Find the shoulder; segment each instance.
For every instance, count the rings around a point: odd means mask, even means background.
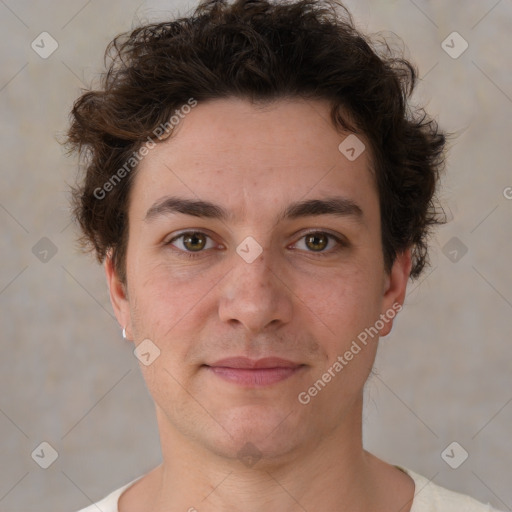
[[[397,466],[400,469],[408,474],[415,482],[415,487],[414,500],[410,512],[458,512],[462,511],[467,512],[499,512],[488,504],[484,504],[467,495],[455,492],[435,484],[426,478],[406,468]]]
[[[138,478],[117,489],[98,502],[94,503],[89,506],[78,511],[79,512],[98,512],[99,509],[102,512],[118,512],[118,503],[119,499],[123,492],[131,486],[135,482],[140,479]]]

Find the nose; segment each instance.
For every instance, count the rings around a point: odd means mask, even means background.
[[[219,306],[219,316],[222,321],[230,324],[235,327],[241,325],[252,334],[256,334],[270,328],[277,328],[291,321],[293,310],[293,293],[286,281],[285,273],[279,270],[264,251],[253,263],[248,263],[238,256],[234,255],[235,262],[232,269],[223,281]]]

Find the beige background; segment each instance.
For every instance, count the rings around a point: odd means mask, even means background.
[[[153,408],[129,344],[124,343],[111,309],[101,268],[91,258],[77,253],[68,210],[67,184],[74,181],[76,162],[66,157],[55,138],[64,132],[72,102],[101,68],[104,48],[113,36],[146,19],[162,19],[179,8],[182,14],[193,2],[49,0],[45,2],[0,0],[1,63],[0,74],[1,144],[2,152],[0,202],[2,264],[0,270],[1,349],[0,442],[0,510],[8,512],[76,511],[160,463],[160,453]],[[459,133],[452,147],[442,197],[450,210],[451,222],[438,230],[432,249],[432,265],[419,283],[411,283],[405,311],[401,314],[391,335],[381,341],[375,376],[368,385],[364,435],[367,448],[392,463],[404,465],[446,487],[468,493],[503,510],[512,510],[512,362],[512,313],[511,236],[512,194],[510,119],[512,112],[512,85],[511,62],[512,4],[511,0],[455,1],[347,1],[361,29],[392,31],[403,39],[423,78],[416,98],[426,103],[445,129]],[[45,440],[58,451],[58,459],[46,470],[37,466],[30,453]],[[442,49],[441,42],[455,30],[470,44],[466,52],[454,60]],[[45,60],[31,48],[31,42],[43,31],[50,33],[60,46]],[[455,440],[470,454],[461,466],[452,470],[440,455]],[[49,238],[57,251],[46,263],[33,254],[46,248],[43,236]],[[453,256],[454,242],[459,244],[456,263],[448,258]],[[462,243],[468,252],[460,259]]]

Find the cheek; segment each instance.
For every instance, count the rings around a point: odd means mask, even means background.
[[[166,337],[172,337],[172,330],[176,327],[177,331],[181,323],[185,324],[189,323],[190,319],[202,314],[206,303],[205,299],[222,277],[222,274],[200,271],[196,269],[166,265],[165,263],[158,263],[153,265],[147,264],[132,267],[131,272],[133,277],[131,289],[132,320],[134,324],[134,331],[138,333],[138,338],[145,337],[163,342]]]
[[[133,274],[131,308],[134,337],[138,344],[146,339],[151,340],[160,350],[159,356],[148,366],[140,364],[141,371],[149,389],[157,400],[163,400],[162,405],[168,399],[178,393],[180,388],[176,381],[183,382],[190,378],[191,369],[184,363],[192,341],[198,333],[204,320],[207,316],[205,310],[208,292],[214,284],[215,280],[203,275],[204,279],[199,276],[192,277],[190,270],[184,277],[174,266],[172,270],[164,264],[140,266],[136,269],[132,268]]]
[[[340,348],[355,337],[368,326],[373,324],[378,317],[382,298],[376,276],[372,276],[367,267],[352,266],[336,271],[330,270],[326,272],[301,278],[300,285],[297,289],[297,296],[301,299],[298,303],[302,303],[305,310],[309,312],[310,319],[321,329],[325,331],[326,339],[331,339],[333,344]],[[320,334],[317,339],[323,339]]]
[[[322,346],[322,352],[327,355],[326,360],[314,369],[311,386],[315,387],[319,379],[328,383],[317,405],[336,402],[342,403],[353,398],[366,382],[374,362],[378,344],[378,337],[369,330],[379,317],[380,311],[379,307],[381,298],[374,279],[368,276],[368,272],[358,271],[352,269],[349,273],[341,272],[332,276],[329,280],[318,284],[316,288],[304,288],[301,294],[305,297],[304,302],[313,312],[309,317],[310,327],[315,337]],[[316,394],[316,389],[307,388]]]

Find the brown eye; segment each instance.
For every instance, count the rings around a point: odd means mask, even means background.
[[[317,252],[322,251],[327,247],[329,240],[329,236],[323,233],[312,233],[305,236],[305,242],[307,247],[313,251]]]
[[[210,236],[205,233],[198,231],[191,231],[187,232],[183,232],[173,238],[165,244],[175,247],[178,251],[178,253],[183,253],[184,255],[193,256],[195,252],[199,256],[200,253],[206,253],[208,249],[212,249],[215,245]]]
[[[303,236],[294,244],[294,248],[312,254],[320,256],[331,256],[348,246],[345,240],[328,232],[318,231],[314,231],[307,233]]]
[[[189,233],[182,235],[183,243],[184,247],[188,250],[194,252],[201,251],[206,246],[207,238],[203,233],[197,232]]]

